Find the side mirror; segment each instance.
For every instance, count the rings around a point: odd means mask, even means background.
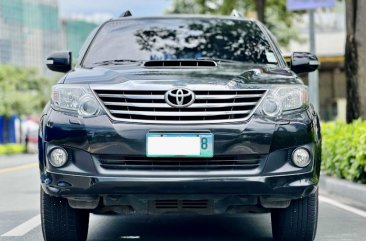
[[[319,65],[319,61],[317,57],[314,55],[310,53],[304,52],[294,52],[291,57],[291,70],[297,74],[301,73],[305,73],[312,72],[318,69]]]
[[[70,71],[72,68],[72,53],[70,52],[54,52],[47,58],[46,63],[47,67],[52,71],[61,72],[65,73]]]

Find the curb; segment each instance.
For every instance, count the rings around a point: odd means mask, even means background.
[[[361,184],[355,183],[345,180],[333,177],[327,176],[325,174],[321,174],[320,180],[319,184],[320,190],[332,195],[338,196],[338,197],[347,199],[353,202],[364,205],[366,204],[366,184]]]

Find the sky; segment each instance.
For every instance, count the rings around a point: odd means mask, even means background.
[[[171,5],[172,0],[58,0],[59,4],[59,8],[61,17],[78,17],[82,18],[84,17],[93,19],[96,21],[103,21],[109,18],[113,17],[117,17],[127,10],[130,10],[134,16],[158,16],[163,15],[165,10]]]

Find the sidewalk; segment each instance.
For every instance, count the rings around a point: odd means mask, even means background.
[[[366,184],[361,184],[355,183],[345,180],[333,177],[327,176],[325,174],[321,174],[320,181],[319,185],[321,193],[325,193],[330,196],[333,196],[342,201],[349,204],[360,208],[366,210]]]

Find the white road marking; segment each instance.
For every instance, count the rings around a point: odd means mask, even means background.
[[[350,206],[339,202],[329,198],[323,196],[319,196],[319,199],[320,201],[334,206],[352,213],[360,216],[366,218],[366,212],[364,211]]]
[[[40,215],[38,215],[18,226],[6,233],[1,236],[6,237],[18,237],[23,236],[37,227],[41,224],[41,219]]]

